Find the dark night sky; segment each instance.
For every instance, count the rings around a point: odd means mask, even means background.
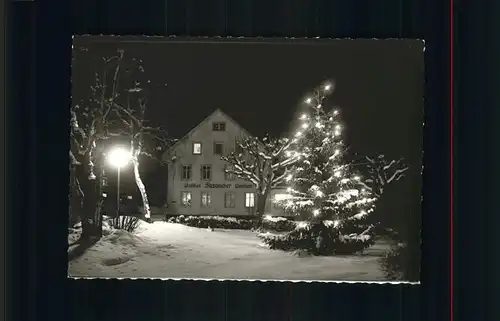
[[[423,42],[415,40],[344,40],[297,42],[236,42],[208,41],[202,42],[163,40],[159,38],[122,38],[121,42],[111,38],[75,37],[75,48],[84,47],[89,51],[77,53],[73,65],[73,98],[78,99],[87,95],[96,69],[94,59],[113,55],[118,47],[124,49],[126,58],[143,59],[145,74],[154,86],[149,95],[149,117],[165,127],[172,136],[181,137],[204,118],[217,108],[221,108],[254,135],[279,135],[290,129],[290,123],[295,117],[306,94],[324,80],[335,80],[336,89],[328,101],[328,105],[338,106],[345,126],[345,138],[352,151],[362,154],[383,154],[395,158],[404,157],[413,170],[405,180],[412,186],[411,190],[419,195],[422,150],[424,67]]]

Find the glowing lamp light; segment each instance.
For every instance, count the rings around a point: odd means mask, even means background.
[[[132,157],[130,151],[124,148],[120,147],[115,147],[109,152],[108,157],[107,159],[109,164],[117,168],[121,168],[128,164]]]
[[[318,209],[314,209],[316,210],[313,210],[313,214],[314,216],[318,216],[320,212]]]
[[[299,137],[303,134],[301,132],[297,132],[295,136],[298,137]]]
[[[340,131],[341,130],[341,126],[340,125],[336,125],[335,128],[335,130]]]
[[[287,190],[287,192],[291,192],[292,190],[292,188],[288,187]]]
[[[307,118],[307,116],[308,115],[304,114],[300,117],[300,119],[304,119],[303,120]]]
[[[333,113],[334,115],[338,115],[339,111],[338,110],[334,110]]]
[[[310,104],[312,100],[311,98],[308,98],[304,101],[308,104]]]
[[[337,148],[334,153],[334,155],[338,155],[340,152]]]
[[[317,107],[319,109],[323,106],[320,104],[318,104]]]
[[[329,91],[331,88],[331,84],[327,84],[324,86],[324,90],[326,91]]]
[[[308,129],[308,124],[304,123],[303,125],[302,123],[302,128],[306,129],[307,127]]]

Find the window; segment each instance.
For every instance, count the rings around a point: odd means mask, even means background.
[[[225,195],[224,204],[225,202],[225,208],[234,208],[235,206],[235,193],[233,192],[226,192]]]
[[[245,207],[249,208],[253,208],[255,205],[255,193],[245,193]]]
[[[190,192],[181,192],[181,205],[184,207],[191,207],[192,193]]]
[[[225,168],[225,173],[224,171],[225,176],[225,180],[228,181],[234,180],[235,179],[235,175],[232,173],[227,173],[226,170],[232,170],[233,168],[233,166],[231,165],[226,165]]]
[[[197,155],[201,155],[202,153],[202,144],[198,142],[194,143],[193,144],[193,154]]]
[[[214,143],[214,155],[222,155],[223,153],[223,144],[221,143]]]
[[[190,165],[182,165],[181,172],[181,179],[184,180],[191,180],[192,176],[192,166]]]
[[[211,165],[202,165],[201,168],[201,179],[204,180],[211,180]]]
[[[201,207],[209,207],[211,204],[211,196],[209,192],[201,192]]]
[[[223,122],[215,122],[211,125],[213,126],[213,131],[225,131],[226,129],[226,124]]]

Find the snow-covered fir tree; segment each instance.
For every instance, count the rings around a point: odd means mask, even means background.
[[[287,178],[289,185],[288,189],[289,197],[281,203],[285,210],[291,212],[306,221],[296,230],[283,237],[276,237],[268,242],[271,246],[292,249],[297,249],[301,248],[314,251],[318,254],[356,252],[372,244],[371,233],[371,226],[367,224],[366,218],[373,211],[375,198],[363,184],[363,178],[343,159],[346,149],[342,139],[342,125],[339,119],[339,111],[335,109],[330,110],[323,105],[326,99],[333,90],[333,84],[327,83],[315,89],[312,95],[305,100],[307,109],[300,117],[300,127],[294,135],[293,142],[285,152],[299,158],[290,172]]]

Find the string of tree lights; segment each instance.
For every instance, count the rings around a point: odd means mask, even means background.
[[[288,197],[279,201],[285,210],[299,217],[303,222],[297,229],[284,236],[264,236],[264,240],[274,248],[291,249],[305,249],[320,253],[343,252],[356,252],[373,244],[373,224],[368,223],[369,214],[373,212],[376,199],[369,190],[361,175],[345,159],[346,148],[342,138],[342,125],[338,109],[329,108],[323,104],[334,89],[334,83],[328,82],[313,90],[312,94],[304,100],[308,111],[300,116],[300,125],[286,151],[286,156],[298,158],[289,170],[286,177]]]

